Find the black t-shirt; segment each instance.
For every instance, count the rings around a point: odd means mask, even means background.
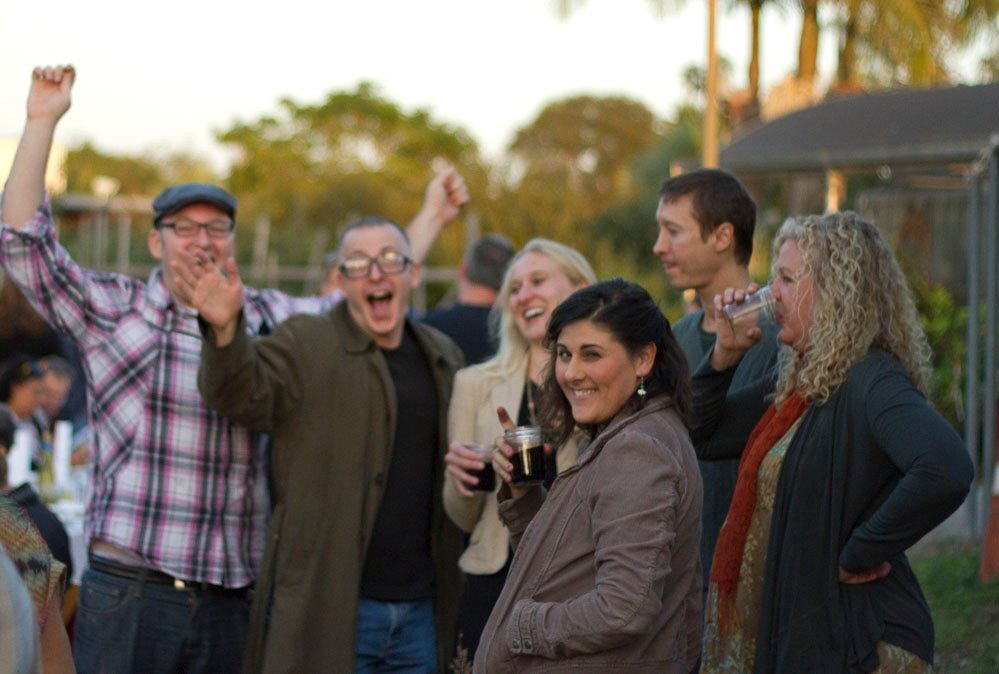
[[[467,365],[485,361],[495,353],[496,345],[488,329],[489,306],[481,306],[466,304],[456,304],[451,307],[433,310],[424,316],[423,322],[439,330],[451,338],[461,348]]]
[[[392,350],[382,350],[396,391],[398,413],[392,457],[385,483],[385,491],[368,550],[361,582],[361,597],[386,601],[408,601],[429,598],[433,595],[434,569],[430,546],[430,527],[435,481],[435,456],[439,447],[438,428],[440,411],[435,384],[429,365],[415,338],[407,327],[399,348]]]

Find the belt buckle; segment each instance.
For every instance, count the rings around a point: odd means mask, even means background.
[[[173,587],[177,590],[182,590],[186,589],[186,585],[184,581],[176,577],[173,581]]]

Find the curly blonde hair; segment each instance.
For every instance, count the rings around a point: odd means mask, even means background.
[[[891,249],[874,226],[852,211],[787,219],[773,241],[773,260],[785,241],[795,241],[801,252],[801,275],[812,275],[814,296],[807,348],[799,354],[789,347],[783,348],[775,401],[779,404],[796,389],[810,401],[823,404],[846,378],[848,370],[873,347],[886,351],[899,360],[919,390],[925,392],[930,351],[908,283]]]

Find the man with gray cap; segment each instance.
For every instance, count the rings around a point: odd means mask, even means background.
[[[491,356],[496,350],[496,341],[489,328],[489,315],[498,292],[507,266],[515,251],[507,238],[497,234],[486,234],[470,245],[459,268],[458,294],[456,303],[445,308],[436,308],[425,315],[423,322],[443,332],[454,340],[462,350],[467,364],[479,363]]]
[[[244,648],[250,593],[261,558],[270,506],[265,462],[259,437],[205,407],[197,388],[201,341],[196,312],[181,300],[170,262],[224,261],[234,254],[236,198],[219,187],[195,182],[168,188],[154,200],[154,219],[147,246],[159,264],[146,281],[81,269],[58,243],[44,189],[44,172],[57,122],[69,108],[74,72],[71,67],[35,68],[28,100],[27,120],[6,187],[0,213],[0,264],[45,318],[79,345],[88,377],[90,423],[94,437],[89,471],[92,490],[85,525],[90,541],[90,564],[82,580],[74,648],[79,672],[239,671]],[[431,181],[424,208],[410,226],[416,259],[422,258],[441,226],[456,216],[467,195],[462,179],[451,169]],[[244,289],[243,319],[248,332],[263,334],[294,313],[319,313],[330,308],[337,298],[293,298],[276,290]]]

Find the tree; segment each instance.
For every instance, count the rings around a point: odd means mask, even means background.
[[[520,177],[512,187],[517,197],[523,224],[530,231],[537,231],[567,242],[575,242],[581,238],[577,223],[589,219],[630,192],[630,165],[657,143],[663,124],[641,103],[622,97],[578,96],[548,104],[530,124],[517,132],[509,150]]]
[[[799,40],[797,78],[810,83],[814,81],[817,73],[817,64],[819,33],[818,11],[819,5],[819,0],[800,0],[802,15],[802,25]]]
[[[972,43],[978,36],[987,33],[994,38],[997,34],[996,18],[999,13],[999,2],[994,0],[826,0],[822,3],[838,14],[834,26],[839,32],[839,53],[836,85],[841,88],[854,88],[862,84],[889,85],[930,85],[948,81],[950,75],[948,63],[954,52]],[[802,11],[802,26],[799,47],[798,78],[810,82],[815,81],[819,31],[818,12],[821,0],[799,0]]]
[[[91,194],[95,179],[99,176],[108,176],[116,179],[120,182],[119,194],[138,196],[154,194],[167,185],[167,181],[163,169],[155,159],[140,156],[108,154],[99,150],[88,141],[80,146],[68,151],[66,159],[67,192]]]
[[[898,84],[927,85],[947,80],[943,34],[950,19],[943,3],[902,0],[891,2],[874,2],[870,0],[844,0],[839,24],[840,42],[837,77],[839,86],[847,87],[866,82],[884,85]]]
[[[763,7],[768,4],[774,4],[782,0],[736,0],[734,4],[747,3],[750,13],[750,23],[751,39],[750,56],[747,76],[748,82],[748,92],[750,101],[755,105],[759,104],[760,58],[760,50],[761,36],[760,23]]]
[[[271,222],[277,249],[283,256],[302,259],[316,229],[327,229],[327,238],[334,240],[341,225],[361,215],[379,214],[404,224],[417,212],[434,164],[443,160],[460,168],[480,209],[488,200],[490,175],[473,139],[463,130],[434,120],[426,110],[405,111],[381,95],[371,83],[361,83],[354,91],[332,92],[319,104],[302,104],[286,98],[279,102],[279,114],[263,116],[253,122],[239,122],[218,134],[219,140],[236,148],[238,157],[227,180],[231,189],[241,197],[242,218],[253,220],[266,215]],[[435,250],[456,262],[460,257],[464,241],[463,232],[448,228]]]

